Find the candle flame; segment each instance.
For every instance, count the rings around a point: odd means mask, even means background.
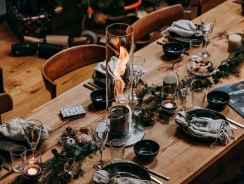
[[[120,95],[123,95],[124,87],[125,89],[125,84],[121,77],[121,76],[125,74],[126,66],[126,65],[129,61],[129,56],[128,52],[125,47],[121,46],[120,47],[119,39],[114,38],[111,42],[114,46],[116,50],[119,49],[119,53],[118,60],[116,64],[116,66],[114,72],[115,79],[114,94],[117,99]]]

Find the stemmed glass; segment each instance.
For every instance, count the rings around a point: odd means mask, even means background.
[[[203,17],[201,18],[200,18],[202,30],[203,36],[205,43],[204,51],[202,53],[202,57],[206,58],[209,57],[210,57],[210,55],[207,51],[207,45],[209,42],[210,41],[214,26],[216,19],[212,17]]]
[[[137,100],[136,91],[137,85],[143,74],[143,68],[145,61],[145,59],[139,56],[134,56],[133,59],[133,64],[130,64],[130,70],[133,70],[133,92],[132,97],[133,95],[133,100]]]
[[[184,111],[186,111],[186,97],[189,91],[193,80],[193,76],[190,76],[188,73],[186,68],[182,68],[184,69],[180,69],[176,72],[177,76],[178,88],[180,94],[182,98],[182,102],[183,106],[181,110]]]
[[[31,120],[24,121],[22,125],[24,131],[24,135],[26,139],[32,150],[33,154],[34,154],[35,151],[40,139],[41,133],[41,132],[43,128],[41,121],[34,119],[29,119]]]
[[[90,126],[92,134],[93,140],[94,140],[97,147],[99,151],[101,156],[100,160],[93,165],[93,167],[95,170],[99,170],[103,168],[103,167],[107,165],[107,163],[102,160],[102,153],[105,146],[106,142],[108,138],[109,130],[109,126],[106,121],[107,120],[98,120],[100,121],[93,122]]]

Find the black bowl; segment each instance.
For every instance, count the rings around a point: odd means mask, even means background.
[[[143,162],[150,162],[154,160],[154,159],[157,155],[160,147],[158,143],[152,140],[140,140],[142,141],[138,141],[134,146],[134,151],[138,159]]]
[[[105,109],[106,107],[106,90],[104,89],[97,89],[99,90],[92,91],[90,95],[90,97],[95,108],[98,109]],[[109,107],[111,106],[114,100],[115,99],[110,99],[109,103]]]
[[[207,100],[211,109],[219,111],[224,109],[226,107],[230,100],[230,95],[228,93],[221,91],[212,91],[207,94]]]
[[[172,59],[176,59],[180,57],[182,53],[188,55],[184,48],[185,47],[181,44],[176,42],[170,42],[168,43],[167,43],[162,46],[163,48],[164,54],[167,58]]]

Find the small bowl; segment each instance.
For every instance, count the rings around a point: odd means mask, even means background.
[[[221,91],[212,91],[207,94],[207,100],[210,106],[213,110],[221,111],[221,110],[225,109],[230,100],[230,95],[228,93]]]
[[[184,46],[182,44],[175,42],[169,42],[167,43],[162,46],[163,48],[164,53],[167,58],[172,59],[176,59],[180,57],[182,53],[186,55],[189,55],[185,50]]]
[[[134,146],[134,151],[136,155],[136,156],[140,161],[145,162],[149,162],[153,161],[156,156],[158,155],[159,149],[160,147],[158,143],[152,140],[140,140],[142,141],[138,141]]]
[[[93,104],[96,109],[105,109],[106,107],[106,90],[104,89],[97,89],[99,90],[92,91],[90,95],[91,100]],[[114,100],[115,99],[110,99],[109,103],[109,107],[111,106]]]

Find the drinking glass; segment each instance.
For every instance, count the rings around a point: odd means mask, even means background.
[[[126,143],[125,140],[121,139],[114,139],[110,141],[110,146],[111,158],[111,162],[114,163],[122,162],[124,157],[125,147]]]
[[[105,146],[106,142],[108,138],[109,128],[109,126],[106,120],[98,120],[100,121],[93,122],[90,126],[92,134],[93,139],[99,151],[101,156],[99,161],[94,164],[93,167],[95,170],[99,170],[103,168],[103,167],[107,165],[107,163],[102,160],[102,153]]]
[[[202,57],[206,58],[211,56],[210,55],[208,51],[207,53],[207,45],[209,42],[210,41],[214,26],[216,19],[212,17],[204,17],[200,18],[202,29],[203,37],[205,42],[204,46],[205,50],[202,53]]]
[[[186,68],[181,68],[183,69],[179,69],[176,73],[177,74],[178,86],[179,93],[182,98],[182,102],[183,106],[181,110],[184,111],[186,111],[186,98],[191,86],[193,80],[193,76],[190,76],[189,73],[188,73]]]
[[[42,122],[38,120],[34,119],[29,119],[31,120],[24,121],[24,123],[22,125],[24,132],[25,135],[24,135],[34,154],[34,150],[35,151],[40,139],[42,128],[43,130]]]
[[[192,109],[194,109],[203,108],[204,106],[204,105],[206,94],[205,90],[201,88],[196,88],[198,89],[194,89],[192,92]]]
[[[24,167],[23,158],[22,160],[22,155],[25,153],[26,149],[24,146],[18,145],[14,145],[16,146],[11,147],[9,151],[10,153],[12,167],[15,172],[22,172]]]
[[[194,61],[199,60],[197,59],[201,57],[202,45],[203,44],[202,40],[198,39],[193,39],[191,40],[190,41],[190,57],[192,61]]]

